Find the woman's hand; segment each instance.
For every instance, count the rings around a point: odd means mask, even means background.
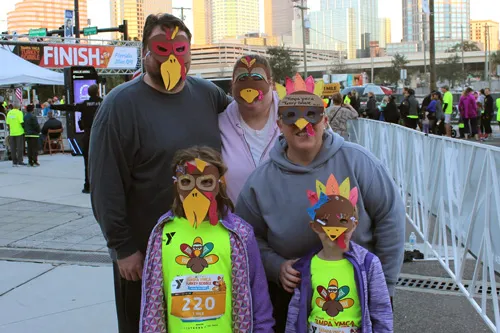
[[[300,273],[291,266],[299,259],[294,260],[288,260],[283,263],[280,268],[279,280],[284,290],[289,293],[293,293],[294,289],[299,285],[300,281]]]

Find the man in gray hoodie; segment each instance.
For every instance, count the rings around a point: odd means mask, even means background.
[[[270,286],[270,291],[275,309],[275,319],[279,322],[287,310],[287,301],[291,297],[282,289],[293,290],[290,286],[283,286],[283,279],[280,274],[290,274],[299,278],[298,272],[290,268],[295,260],[304,256],[321,245],[317,237],[309,227],[307,209],[310,205],[307,195],[308,190],[316,191],[316,179],[325,184],[332,173],[339,183],[349,178],[351,188],[358,187],[359,197],[357,208],[359,215],[359,224],[353,240],[378,256],[381,261],[389,291],[392,298],[403,261],[404,251],[405,223],[406,218],[404,203],[393,180],[381,162],[368,151],[359,145],[344,141],[339,135],[330,133],[318,125],[314,128],[322,140],[321,148],[312,162],[307,165],[301,165],[291,162],[288,142],[282,136],[270,153],[270,160],[256,169],[248,179],[239,197],[236,208],[236,213],[253,226]],[[275,299],[282,299],[282,303],[277,303]]]

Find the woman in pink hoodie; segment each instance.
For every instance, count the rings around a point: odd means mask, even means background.
[[[234,66],[232,82],[232,93],[234,100],[227,108],[225,112],[219,115],[219,125],[222,142],[222,156],[228,170],[225,176],[229,198],[236,203],[239,194],[248,177],[257,167],[268,159],[268,155],[279,135],[279,130],[277,124],[277,107],[279,100],[277,93],[273,90],[272,72],[268,60],[259,55],[248,55],[240,57]]]
[[[461,117],[464,122],[464,130],[466,139],[470,137],[475,136],[476,140],[479,141],[479,137],[477,131],[477,105],[476,100],[473,94],[473,89],[469,87],[461,97],[459,103],[459,109]]]

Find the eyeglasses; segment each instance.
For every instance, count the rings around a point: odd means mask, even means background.
[[[316,107],[311,107],[304,110],[302,110],[295,108],[288,108],[281,112],[280,117],[284,124],[291,125],[295,123],[298,119],[303,118],[310,123],[314,125],[322,121],[324,114],[324,109]]]

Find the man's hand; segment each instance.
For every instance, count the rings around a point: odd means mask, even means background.
[[[300,273],[291,266],[299,259],[294,260],[288,260],[283,263],[280,268],[279,280],[284,290],[289,293],[293,293],[294,289],[297,287],[300,282]]]
[[[139,251],[126,258],[117,260],[118,268],[119,266],[120,275],[125,279],[129,281],[138,281],[142,279],[142,274],[143,268],[144,258],[143,254]]]

